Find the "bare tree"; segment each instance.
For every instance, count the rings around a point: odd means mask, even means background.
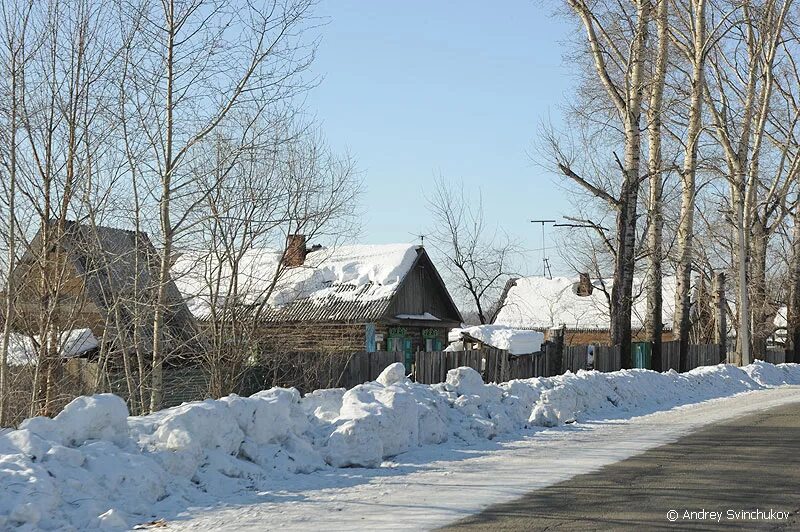
[[[713,75],[705,77],[704,95],[713,121],[716,138],[724,153],[726,165],[724,175],[729,184],[732,204],[735,239],[738,329],[737,340],[737,362],[748,365],[752,359],[751,351],[752,316],[748,289],[751,246],[766,246],[765,239],[752,239],[753,218],[762,182],[759,167],[774,87],[775,61],[785,29],[785,25],[792,1],[769,0],[757,7],[748,2],[732,4],[737,15],[736,32],[732,32],[730,39],[718,39],[707,61]]]
[[[623,367],[631,367],[631,318],[632,294],[635,260],[638,194],[642,177],[641,166],[641,116],[646,83],[646,60],[649,31],[652,17],[650,0],[641,0],[625,4],[609,2],[587,2],[583,0],[568,0],[568,5],[583,27],[585,35],[585,49],[591,63],[596,82],[604,89],[606,101],[610,108],[608,116],[616,124],[609,127],[620,133],[624,154],[622,161],[614,154],[621,176],[618,194],[612,194],[585,176],[578,174],[570,159],[554,153],[560,171],[567,177],[610,206],[616,213],[616,258],[612,296],[611,330],[613,344],[621,345]]]
[[[470,195],[465,193],[463,185],[455,184],[440,178],[435,181],[434,188],[428,200],[428,206],[435,224],[430,233],[433,246],[440,254],[459,296],[474,308],[478,320],[481,324],[492,323],[500,309],[498,302],[500,293],[506,282],[513,274],[514,259],[519,252],[518,246],[506,235],[487,228],[480,194]]]
[[[663,258],[663,210],[664,162],[662,156],[662,126],[664,110],[663,99],[669,47],[669,29],[668,24],[669,0],[657,0],[654,14],[657,42],[653,62],[647,111],[648,133],[648,165],[649,179],[647,249],[648,249],[646,290],[647,294],[647,314],[645,318],[645,335],[652,345],[653,367],[661,367],[663,316],[662,264]]]
[[[209,190],[201,210],[197,239],[193,246],[178,262],[179,283],[194,287],[210,345],[202,360],[210,376],[211,396],[220,396],[235,391],[247,363],[260,357],[259,344],[262,319],[272,308],[271,296],[289,270],[286,262],[288,235],[302,234],[306,239],[323,239],[334,244],[354,232],[357,211],[354,207],[362,188],[350,157],[335,157],[318,134],[305,128],[296,129],[282,124],[284,117],[279,116],[273,126],[264,130],[279,133],[251,143],[258,147],[239,157],[238,149],[219,136],[207,142],[209,154],[199,173]],[[221,179],[219,173],[227,173],[227,178]]]
[[[681,4],[676,11],[676,22],[673,26],[672,37],[677,48],[683,54],[690,68],[688,77],[689,87],[688,121],[685,133],[686,138],[681,176],[681,204],[677,232],[677,263],[676,267],[677,285],[675,297],[674,335],[680,344],[680,371],[687,371],[689,336],[691,325],[690,318],[694,223],[696,184],[696,175],[698,163],[698,150],[702,128],[702,112],[705,61],[709,51],[711,42],[707,36],[706,7],[706,0],[690,0],[688,5]]]
[[[298,39],[313,2],[309,0],[258,3],[211,0],[168,0],[160,4],[145,2],[130,6],[126,12],[131,26],[137,28],[128,74],[129,82],[137,89],[129,93],[129,105],[148,146],[148,156],[141,162],[140,175],[151,182],[158,202],[161,254],[157,291],[154,303],[150,410],[158,410],[162,399],[162,370],[165,356],[164,317],[168,306],[167,288],[174,245],[191,214],[205,199],[204,193],[197,194],[190,164],[205,140],[233,113],[248,106],[264,107],[267,103],[286,100],[303,87],[299,75],[313,58],[313,47],[304,50]]]
[[[16,265],[18,224],[16,219],[17,173],[18,135],[21,125],[20,113],[23,72],[29,51],[26,45],[27,28],[32,6],[14,2],[4,3],[2,8],[3,38],[0,56],[0,67],[3,73],[2,77],[9,86],[2,92],[8,96],[3,107],[6,111],[3,117],[4,127],[3,143],[4,147],[0,153],[2,183],[5,203],[5,226],[3,234],[7,253],[5,277],[2,342],[0,346],[0,427],[5,426],[7,418],[7,401],[9,397],[8,354],[14,316],[16,290],[12,280],[12,273]]]

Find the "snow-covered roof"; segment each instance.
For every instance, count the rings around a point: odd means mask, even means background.
[[[416,261],[420,247],[413,244],[390,244],[386,245],[346,245],[315,250],[308,254],[303,265],[289,268],[280,266],[281,252],[269,249],[253,249],[246,252],[240,262],[237,279],[241,305],[250,306],[265,304],[260,316],[264,320],[306,320],[311,321],[348,320],[379,316],[386,310],[386,306]],[[173,276],[180,290],[189,300],[189,307],[198,318],[208,317],[211,309],[209,280],[219,277],[224,283],[232,278],[229,264],[222,265],[209,254],[201,255],[187,252],[178,259],[173,268]],[[278,274],[278,278],[271,292],[270,287]]]
[[[517,279],[508,289],[503,305],[495,320],[496,324],[525,329],[543,329],[564,326],[571,329],[594,330],[607,330],[610,326],[610,317],[608,300],[605,291],[611,293],[612,280],[594,280],[592,294],[588,296],[579,296],[576,291],[579,278],[557,277],[550,279],[543,277],[528,277]],[[666,330],[672,329],[674,310],[674,299],[677,279],[673,276],[663,278],[662,287],[663,298],[662,321]],[[633,296],[632,327],[636,329],[642,328],[646,314],[647,302],[643,286],[644,278],[634,278]]]
[[[74,329],[76,330],[65,331],[60,334],[56,350],[61,358],[69,358],[76,357],[98,348],[98,340],[89,329]],[[38,336],[32,337],[17,333],[12,333],[9,338],[8,359],[8,364],[14,366],[36,364],[38,357],[38,350],[39,340]]]
[[[394,317],[402,320],[413,320],[436,321],[442,321],[438,317],[428,312],[420,314],[399,314]]]
[[[494,325],[482,325],[450,330],[448,337],[449,341],[454,342],[460,341],[466,335],[487,345],[508,351],[512,354],[519,355],[539,352],[545,336],[540,332],[513,328],[496,324]]]

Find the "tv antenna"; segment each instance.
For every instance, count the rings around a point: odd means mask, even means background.
[[[541,250],[542,254],[543,269],[542,272],[544,277],[548,279],[552,279],[552,275],[551,268],[549,263],[549,259],[546,254],[545,235],[545,224],[555,224],[557,220],[542,219],[537,220],[530,220],[531,223],[541,223],[542,246]]]
[[[420,242],[422,246],[424,246],[424,242],[426,235],[424,234],[420,234],[408,233],[420,239]]]

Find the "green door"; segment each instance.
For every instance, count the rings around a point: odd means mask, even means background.
[[[412,340],[409,338],[405,338],[403,343],[404,361],[407,373],[411,373],[413,370],[414,356],[412,344]]]
[[[633,345],[633,367],[641,369],[652,369],[652,345],[648,342],[635,342]]]

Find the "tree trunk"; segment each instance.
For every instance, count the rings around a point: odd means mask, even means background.
[[[752,226],[750,245],[751,258],[748,287],[750,291],[751,321],[753,357],[763,357],[766,351],[767,339],[773,333],[774,316],[767,296],[766,273],[767,248],[768,242],[767,229],[760,220],[755,220]]]
[[[712,285],[714,312],[714,343],[718,345],[720,350],[720,363],[725,362],[727,354],[727,308],[725,292],[725,274],[722,272],[714,272],[712,279]]]
[[[749,295],[747,286],[748,264],[748,244],[747,232],[745,228],[744,201],[744,191],[738,188],[735,192],[736,226],[736,245],[735,249],[737,274],[737,309],[738,321],[737,348],[734,362],[738,365],[750,365],[751,344],[750,327],[750,314]]]
[[[623,118],[625,141],[624,174],[618,222],[618,249],[615,272],[615,282],[612,288],[612,320],[611,325],[614,344],[621,346],[621,357],[623,369],[632,367],[631,344],[632,338],[631,319],[635,262],[637,202],[641,167],[641,109],[644,87],[644,66],[650,16],[650,2],[640,2],[637,9],[636,32],[634,36],[631,51],[630,79],[626,88],[626,103],[624,107]]]
[[[662,238],[663,231],[662,198],[663,194],[662,128],[663,96],[668,49],[667,45],[669,39],[667,19],[669,0],[659,0],[656,15],[656,22],[658,43],[655,61],[648,112],[649,180],[648,215],[649,219],[647,241],[649,250],[646,288],[647,298],[647,314],[645,318],[645,329],[646,339],[652,344],[652,367],[660,368],[662,364],[663,303],[662,274],[663,247]]]
[[[7,400],[9,395],[8,382],[8,352],[12,325],[14,317],[16,288],[12,274],[16,261],[16,212],[15,197],[16,193],[17,145],[17,74],[16,53],[12,52],[10,73],[11,81],[11,99],[9,123],[8,169],[7,200],[8,207],[7,224],[7,261],[4,318],[0,356],[0,427],[4,427],[6,423]]]
[[[153,322],[153,342],[150,407],[151,413],[161,408],[163,397],[163,333],[165,308],[167,304],[167,286],[170,276],[170,267],[173,239],[173,230],[170,217],[171,183],[173,164],[173,121],[174,43],[175,31],[174,0],[168,3],[167,22],[168,31],[166,72],[166,112],[165,165],[160,202],[160,218],[163,241],[163,246],[158,277],[158,283]]]
[[[679,343],[679,367],[681,372],[688,371],[688,358],[689,336],[691,325],[691,276],[693,261],[693,243],[697,156],[699,140],[702,129],[702,110],[704,82],[703,78],[706,40],[705,0],[696,0],[692,2],[693,18],[692,37],[693,46],[691,50],[692,55],[689,59],[692,65],[691,86],[689,115],[686,135],[687,139],[681,176],[681,205],[679,222],[677,232],[677,253],[678,259],[676,268],[677,284],[675,297],[674,334]]]
[[[789,267],[789,295],[787,305],[787,362],[792,362],[796,363],[800,362],[800,203],[795,208],[793,219],[793,223],[791,253]]]

